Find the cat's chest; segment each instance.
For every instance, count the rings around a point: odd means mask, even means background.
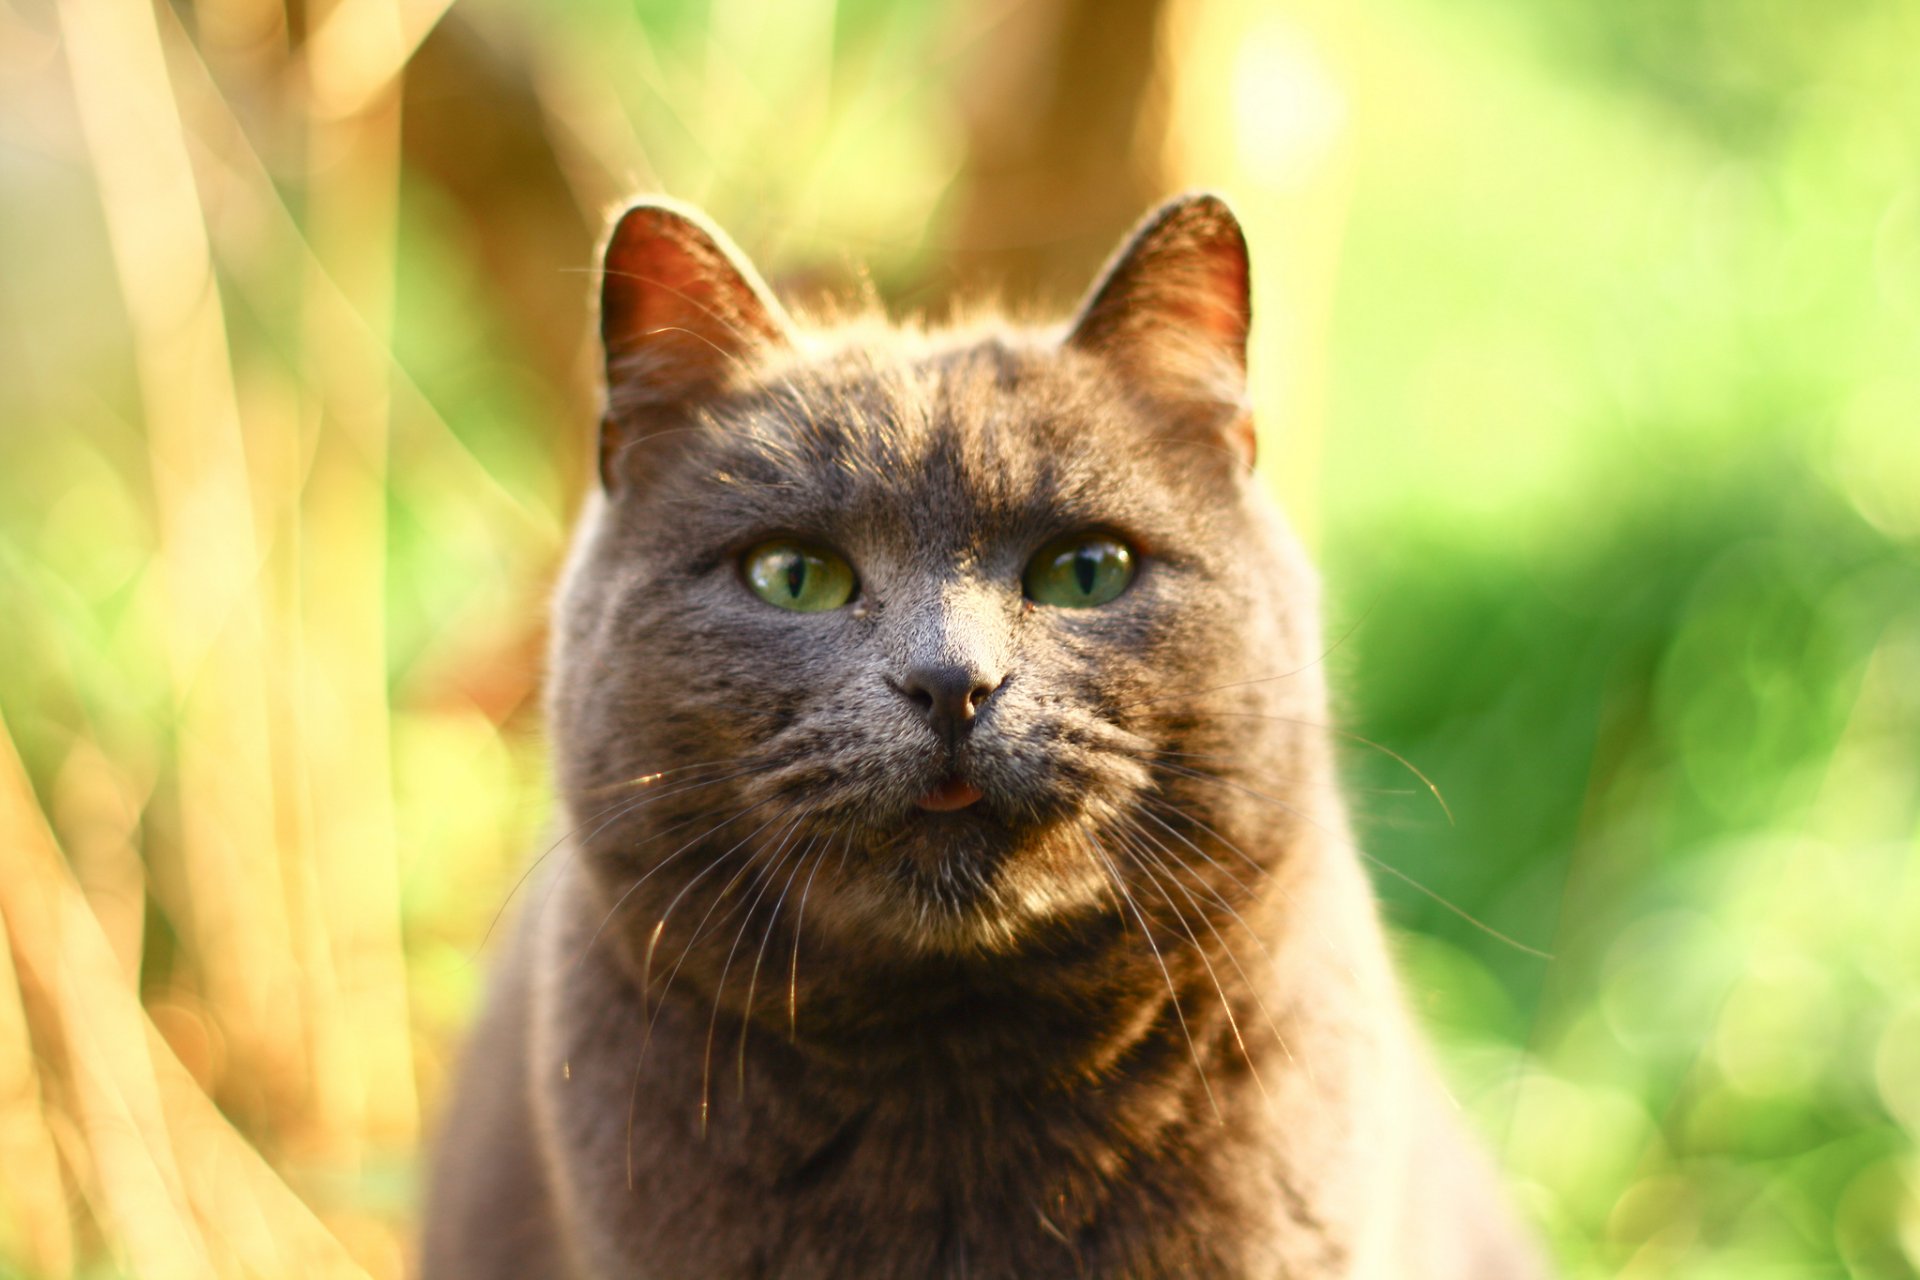
[[[783,1077],[749,1050],[743,1078],[739,1058],[707,1059],[704,1021],[673,1009],[660,1015],[640,1056],[645,1029],[637,1010],[611,1019],[604,1006],[576,1016],[565,1077],[548,1091],[550,1149],[579,1242],[599,1273],[666,1277],[961,1276],[1333,1276],[1342,1250],[1276,1159],[1273,1132],[1247,1112],[1237,1126],[1187,1117],[1177,1098],[1116,1086],[1074,1094],[913,1089],[908,1081],[845,1082]]]

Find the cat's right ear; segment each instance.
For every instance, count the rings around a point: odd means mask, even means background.
[[[1099,356],[1134,394],[1157,410],[1172,428],[1189,437],[1227,448],[1249,467],[1254,461],[1254,435],[1247,389],[1247,347],[1250,324],[1250,277],[1247,245],[1239,223],[1224,200],[1207,192],[1180,196],[1150,213],[1118,250],[1089,295],[1067,338],[1067,345]]]
[[[602,255],[600,329],[607,387],[607,406],[601,426],[600,465],[603,484],[611,489],[619,475],[618,461],[628,446],[684,418],[689,406],[728,387],[762,355],[792,346],[791,323],[769,289],[723,233],[694,209],[656,197],[629,206],[615,222]]]

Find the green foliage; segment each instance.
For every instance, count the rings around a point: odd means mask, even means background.
[[[1914,1277],[1920,1264],[1920,1162],[1915,1159],[1920,909],[1920,379],[1913,360],[1920,239],[1912,172],[1920,96],[1894,56],[1913,21],[1899,6],[1585,5],[1548,3],[1433,14],[1417,4],[1371,24],[1375,108],[1341,304],[1328,540],[1337,648],[1353,728],[1423,767],[1447,799],[1453,822],[1399,762],[1359,744],[1351,756],[1361,825],[1391,916],[1404,928],[1416,1002],[1440,1029],[1455,1079],[1575,1275]],[[1411,61],[1432,77],[1415,103],[1394,87]],[[1537,959],[1489,930],[1553,954]]]

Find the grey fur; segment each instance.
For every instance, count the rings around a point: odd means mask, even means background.
[[[1193,196],[1157,212],[1115,260],[1072,333],[798,332],[719,235],[687,210],[647,203],[626,214],[608,247],[626,282],[603,316],[612,379],[601,492],[587,506],[558,607],[550,711],[568,839],[519,929],[445,1122],[426,1214],[425,1276],[864,1277],[1526,1277],[1540,1274],[1478,1157],[1456,1131],[1400,1005],[1366,881],[1350,845],[1328,753],[1314,576],[1247,463],[1245,246],[1223,203]],[[1139,577],[1110,605],[1081,610],[1036,606],[1021,595],[1022,567],[1050,539],[1080,528],[1117,532],[1140,552]],[[860,575],[854,602],[817,615],[774,609],[742,585],[741,553],[778,534],[835,548]],[[988,692],[966,729],[936,724],[908,694],[927,669]],[[957,814],[922,813],[914,801],[956,775],[984,797]]]

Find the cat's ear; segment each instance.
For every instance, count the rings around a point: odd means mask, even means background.
[[[727,237],[696,210],[663,199],[649,198],[627,207],[614,224],[602,256],[600,328],[608,395],[601,445],[603,479],[612,481],[611,462],[623,445],[674,419],[673,412],[724,389],[761,355],[792,346],[791,324],[768,288]]]
[[[1254,458],[1254,434],[1245,378],[1250,320],[1250,281],[1247,245],[1239,223],[1221,197],[1201,192],[1178,197],[1150,213],[1116,253],[1081,308],[1066,345],[1100,356],[1135,393],[1164,413],[1183,431],[1201,433],[1235,451],[1249,467]]]

